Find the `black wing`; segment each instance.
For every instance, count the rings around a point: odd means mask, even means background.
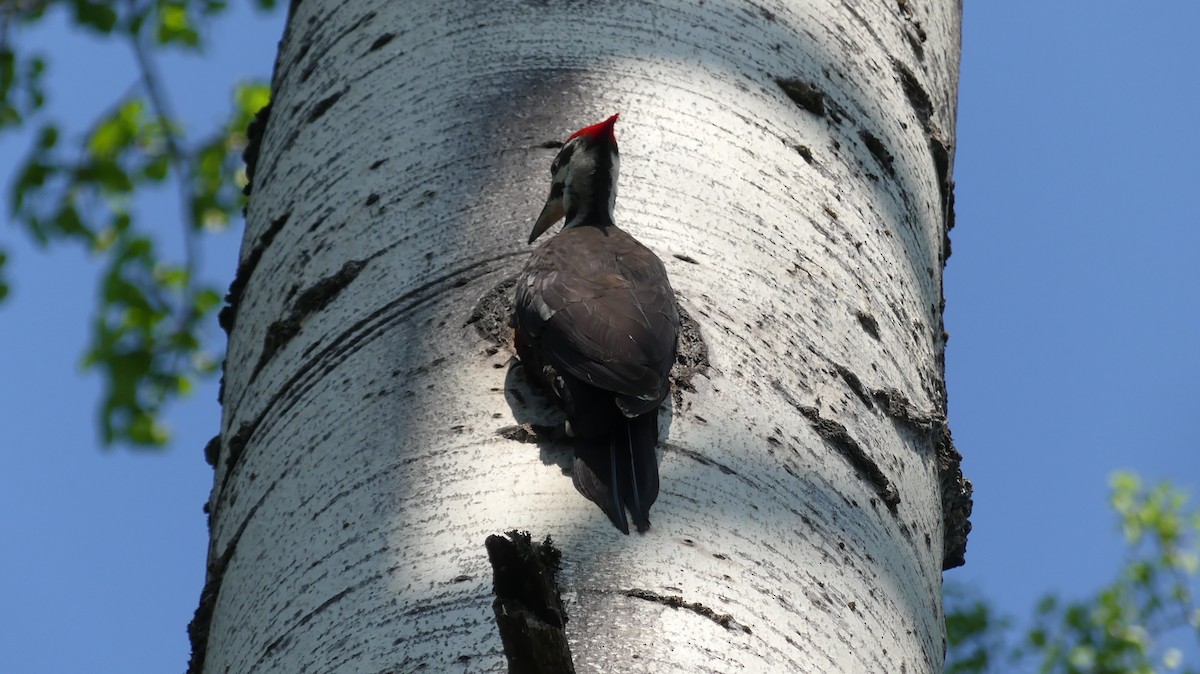
[[[679,321],[673,292],[662,263],[649,249],[617,227],[578,226],[565,229],[534,252],[516,289],[515,314],[518,329],[539,349],[548,363],[584,382],[618,394],[618,404],[626,415],[633,416],[657,407],[669,389],[669,371],[674,360]]]

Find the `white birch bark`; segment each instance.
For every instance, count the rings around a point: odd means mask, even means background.
[[[503,672],[505,661],[491,612],[491,574],[483,544],[487,535],[518,528],[552,538],[563,553],[569,636],[579,672],[938,672],[944,641],[940,594],[944,527],[937,447],[945,408],[941,295],[959,56],[960,2],[497,2],[475,3],[303,0],[293,10],[277,63],[272,110],[256,168],[225,377],[224,412],[211,510],[210,579],[193,632],[205,672]],[[683,307],[699,322],[711,365],[664,415],[660,495],[648,534],[623,536],[571,486],[569,449],[514,442],[496,433],[533,413],[505,394],[509,350],[493,345],[468,321],[479,299],[518,271],[531,250],[524,242],[549,186],[550,142],[618,111],[622,171],[616,221],[663,257]],[[654,597],[680,596],[687,606],[674,609]]]

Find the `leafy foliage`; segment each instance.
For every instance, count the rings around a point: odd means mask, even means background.
[[[160,419],[165,405],[191,389],[196,379],[214,374],[220,358],[204,346],[204,327],[210,326],[221,296],[217,289],[198,283],[194,272],[197,237],[227,227],[245,203],[240,191],[246,182],[240,158],[248,123],[270,97],[264,83],[244,83],[234,88],[231,114],[222,126],[202,133],[190,132],[171,114],[167,93],[155,70],[155,57],[164,49],[202,50],[206,23],[227,8],[223,0],[157,0],[117,3],[86,0],[5,3],[0,9],[0,131],[32,131],[33,143],[15,171],[7,205],[13,220],[40,246],[82,245],[102,262],[97,306],[82,365],[102,374],[106,388],[100,406],[100,431],[105,444],[121,443],[145,447],[163,446],[170,438]],[[132,86],[101,112],[80,140],[64,140],[61,124],[45,113],[44,79],[49,57],[18,44],[22,34],[57,6],[66,10],[75,24],[104,39],[126,44],[135,54],[139,68]],[[138,222],[134,206],[140,193],[175,186],[179,194],[184,250],[173,256],[161,248],[161,223]],[[3,276],[7,253],[0,249],[0,301],[10,292]],[[274,0],[257,0],[260,9],[272,9]]]
[[[946,592],[948,649],[946,671],[956,674],[982,674],[990,672],[1036,671],[1042,674],[1147,674],[1170,671],[1185,674],[1200,674],[1200,666],[1185,663],[1179,644],[1191,638],[1200,648],[1200,609],[1195,594],[1200,546],[1200,510],[1188,509],[1186,493],[1165,482],[1145,488],[1136,475],[1121,472],[1113,475],[1111,501],[1127,545],[1127,558],[1118,578],[1085,601],[1066,601],[1049,594],[1035,608],[1032,624],[1021,643],[1008,645],[1009,619],[997,617],[985,601],[963,588],[951,588]]]
[[[1005,660],[1005,646],[1011,627],[1011,619],[996,614],[990,604],[961,585],[949,584],[944,589],[944,603],[951,608],[946,611],[947,651],[945,674],[983,674],[988,672],[1007,671],[1000,660]]]

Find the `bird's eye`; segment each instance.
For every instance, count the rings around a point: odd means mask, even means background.
[[[561,168],[568,165],[573,155],[577,141],[572,141],[567,143],[552,162],[551,171],[552,176],[557,176]]]

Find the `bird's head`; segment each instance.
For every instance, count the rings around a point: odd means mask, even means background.
[[[619,114],[615,114],[606,120],[579,130],[568,138],[551,165],[552,184],[549,197],[530,234],[529,243],[533,243],[540,235],[565,216],[569,227],[594,218],[610,224],[616,197],[616,188],[619,160],[614,130]]]

